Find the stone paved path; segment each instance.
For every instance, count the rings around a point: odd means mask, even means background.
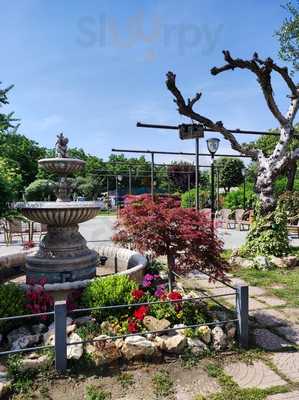
[[[273,395],[267,397],[266,400],[298,400],[299,398],[299,391],[294,391],[292,392],[279,394]]]
[[[278,370],[282,371],[284,375],[292,381],[295,382],[299,382],[299,352],[288,352],[286,353],[278,353],[273,355],[272,360],[274,364],[278,369]]]
[[[265,350],[270,352],[271,360],[276,370],[272,370],[268,365],[261,361],[256,361],[252,364],[247,364],[243,362],[230,363],[224,367],[225,373],[229,375],[242,388],[258,388],[263,389],[278,386],[282,386],[291,383],[295,384],[299,382],[299,351],[296,351],[296,345],[299,346],[299,309],[286,307],[286,302],[277,297],[268,295],[265,289],[251,286],[249,289],[249,304],[251,328],[251,336],[255,344]],[[214,284],[209,283],[207,278],[203,275],[192,276],[192,273],[187,280],[187,287],[215,295],[232,293],[230,289],[218,282]],[[294,390],[290,392],[268,396],[266,400],[299,400],[299,390]],[[235,307],[235,296],[219,298],[217,300],[228,305],[230,308]],[[247,284],[242,279],[236,278],[232,278],[231,285]]]
[[[294,308],[284,307],[287,302],[275,296],[268,295],[265,289],[259,287],[249,286],[249,312],[251,319],[251,327],[253,324],[253,342],[265,350],[270,351],[278,351],[294,345],[299,345],[299,309]],[[211,283],[206,275],[194,272],[190,274],[181,282],[184,288],[207,292],[207,293],[218,296],[224,294],[235,293],[232,289],[224,285],[220,282]],[[235,307],[235,296],[226,296],[222,298],[220,296],[217,300],[228,305],[231,309]],[[230,285],[235,286],[246,283],[243,279],[231,277]]]
[[[248,388],[256,388],[265,389],[276,386],[281,386],[287,384],[284,380],[261,361],[255,361],[252,365],[239,362],[234,363],[227,365],[224,369],[227,374],[231,376],[236,383],[243,389]]]

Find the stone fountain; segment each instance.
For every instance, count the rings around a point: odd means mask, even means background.
[[[56,144],[56,157],[38,160],[39,167],[47,171],[59,175],[59,181],[56,185],[55,192],[57,201],[16,203],[16,206],[24,216],[33,221],[46,224],[48,228],[47,233],[40,242],[38,250],[35,255],[26,257],[26,283],[32,280],[36,282],[42,277],[46,279],[47,285],[63,289],[67,287],[68,289],[80,287],[81,284],[96,276],[97,253],[87,247],[86,241],[79,232],[78,224],[89,220],[96,216],[100,206],[99,202],[91,201],[71,201],[73,186],[72,180],[68,176],[75,172],[81,171],[84,167],[85,161],[68,157],[68,139],[59,133]]]

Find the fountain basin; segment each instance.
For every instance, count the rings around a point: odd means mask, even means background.
[[[71,158],[49,158],[45,159],[42,159],[38,161],[39,166],[43,169],[49,172],[51,172],[62,176],[66,176],[75,172],[81,171],[84,167],[85,163],[85,161],[79,159]]]
[[[33,221],[52,226],[64,227],[84,222],[94,218],[101,207],[100,202],[93,201],[75,202],[32,202],[16,203],[15,208],[19,209],[25,217]]]

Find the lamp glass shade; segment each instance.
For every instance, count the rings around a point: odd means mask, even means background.
[[[215,154],[217,152],[219,145],[220,139],[216,138],[212,138],[207,140],[207,145],[208,149],[211,154]]]
[[[118,175],[117,178],[119,182],[121,182],[123,178],[123,176],[122,175]]]

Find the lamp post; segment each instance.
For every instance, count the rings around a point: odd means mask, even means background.
[[[116,177],[115,175],[116,185],[115,201],[115,203],[118,210],[118,203],[119,205],[118,198],[118,182],[121,182],[123,178],[122,175],[117,175]]]
[[[245,211],[246,207],[246,168],[242,168],[243,184],[243,208]]]
[[[214,165],[214,157],[216,152],[217,152],[219,145],[220,139],[216,138],[212,138],[207,140],[207,145],[209,153],[210,151],[211,157],[211,207],[211,219],[212,229],[214,233],[214,229],[215,209],[215,192]]]

